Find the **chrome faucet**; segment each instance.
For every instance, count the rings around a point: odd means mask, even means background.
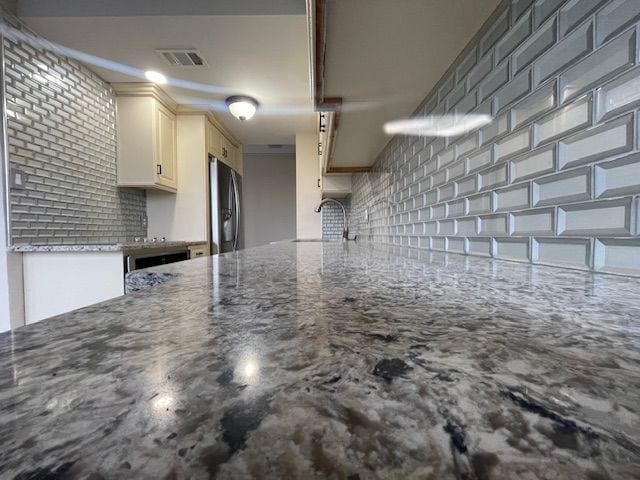
[[[325,198],[319,203],[315,209],[315,212],[319,213],[321,210],[323,205],[329,202],[333,202],[338,204],[342,208],[343,214],[343,227],[342,240],[344,241],[348,240],[348,227],[347,222],[346,211],[343,204],[337,200],[330,198]]]

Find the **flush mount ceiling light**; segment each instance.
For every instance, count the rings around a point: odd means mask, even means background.
[[[150,81],[157,84],[165,84],[168,82],[167,81],[166,77],[162,74],[158,72],[154,71],[146,71],[145,74],[146,78]]]
[[[225,102],[231,114],[235,117],[242,121],[247,120],[254,116],[259,103],[251,97],[242,95],[236,95],[227,98]]]
[[[436,115],[404,120],[399,120],[385,123],[384,128],[385,133],[390,134],[399,134],[417,136],[446,137],[457,136],[465,133],[485,125],[489,123],[493,120],[491,116],[482,114],[471,114],[461,115],[452,114],[448,115]]]

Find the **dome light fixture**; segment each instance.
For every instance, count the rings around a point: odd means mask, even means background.
[[[145,73],[145,77],[150,81],[157,84],[166,84],[167,82],[167,78],[162,74],[158,72],[154,71],[146,71]]]
[[[231,114],[241,121],[247,120],[253,117],[258,107],[258,103],[254,98],[243,95],[235,95],[227,98],[225,102]]]

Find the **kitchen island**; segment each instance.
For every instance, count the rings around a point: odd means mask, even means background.
[[[151,268],[172,278],[161,284],[0,335],[0,478],[241,478],[620,479],[640,478],[640,279],[362,243],[289,242]]]

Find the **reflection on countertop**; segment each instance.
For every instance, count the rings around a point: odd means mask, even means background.
[[[640,279],[612,276],[362,243],[288,242],[152,268],[151,272],[175,276],[166,283],[0,335],[0,425],[0,476],[86,478],[352,478],[630,479],[640,477]]]

